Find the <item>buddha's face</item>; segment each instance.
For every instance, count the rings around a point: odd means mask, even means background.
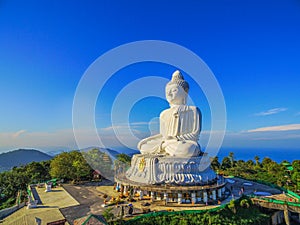
[[[187,94],[182,87],[176,84],[168,84],[166,87],[166,98],[170,105],[181,105],[186,103],[186,100]]]

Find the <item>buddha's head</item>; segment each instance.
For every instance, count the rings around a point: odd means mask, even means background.
[[[167,83],[165,91],[166,91],[166,98],[169,103],[171,106],[176,105],[185,105],[189,89],[189,85],[184,79],[184,78],[180,72],[178,70],[173,73],[171,81],[168,83]]]

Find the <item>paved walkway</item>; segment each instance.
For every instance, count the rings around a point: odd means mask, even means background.
[[[35,218],[38,218],[42,220],[42,225],[46,225],[49,222],[64,219],[63,214],[58,209],[71,206],[78,205],[78,202],[73,198],[61,187],[57,187],[50,192],[45,193],[45,188],[37,188],[36,193],[40,198],[44,205],[37,205],[37,208],[28,209],[24,207],[4,219],[3,225],[32,225],[36,224],[35,222]]]
[[[255,192],[267,192],[273,195],[277,195],[282,193],[283,192],[279,190],[266,185],[243,179],[239,178],[228,178],[226,188],[227,186],[228,190],[232,190],[233,197],[236,198],[240,197],[242,193],[241,191],[243,187],[244,189],[244,194],[247,195],[253,194]],[[230,182],[233,181],[233,183]]]
[[[102,198],[99,197],[99,193],[96,191],[96,187],[92,186],[80,185],[69,185],[68,184],[64,185],[64,187],[69,194],[79,202],[79,205],[63,208],[60,209],[61,212],[70,224],[73,224],[73,221],[76,219],[90,214],[101,215],[105,209],[100,206],[104,203]]]

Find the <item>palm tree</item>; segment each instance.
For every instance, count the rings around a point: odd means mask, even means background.
[[[255,161],[257,167],[259,164],[259,160],[260,160],[259,156],[256,156],[254,157]]]
[[[235,153],[231,152],[230,151],[229,156],[231,163],[231,167],[233,167],[234,163],[234,154]]]

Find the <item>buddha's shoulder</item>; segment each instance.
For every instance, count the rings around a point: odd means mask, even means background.
[[[185,107],[181,107],[179,111],[180,112],[185,113],[183,112],[188,112],[193,111],[194,113],[198,113],[202,114],[201,113],[199,108],[195,106],[183,106]],[[174,113],[174,109],[173,108],[169,108],[164,110],[160,113],[160,117],[162,117],[167,115],[171,113],[171,114]]]
[[[198,107],[194,106],[187,106],[188,110],[195,111],[200,111]]]
[[[171,109],[170,108],[168,109],[163,110],[160,114],[160,118],[161,117],[167,114],[171,113]]]

